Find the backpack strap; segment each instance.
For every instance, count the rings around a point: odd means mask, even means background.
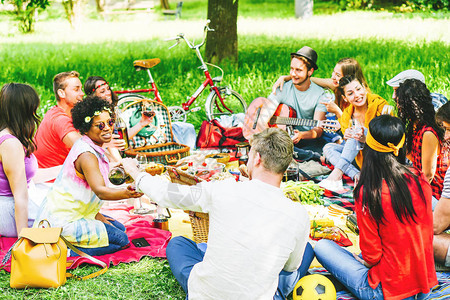
[[[91,274],[82,277],[70,273],[66,273],[66,277],[69,278],[74,278],[78,280],[84,280],[96,277],[106,272],[108,268],[107,264],[103,262],[98,259],[91,256],[83,252],[76,248],[68,241],[61,235],[61,238],[66,244],[70,249],[80,256],[87,258],[93,262],[100,265],[103,269],[100,270]]]

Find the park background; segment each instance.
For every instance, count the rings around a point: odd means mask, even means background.
[[[450,97],[450,44],[449,0],[378,1],[374,0],[314,0],[314,16],[302,19],[295,18],[295,0],[241,0],[238,4],[237,30],[238,34],[238,56],[236,64],[224,61],[219,64],[225,71],[223,84],[229,85],[243,96],[248,105],[255,97],[268,95],[275,80],[281,75],[289,72],[290,54],[307,45],[317,50],[319,68],[312,76],[329,78],[336,62],[343,57],[354,57],[359,61],[372,91],[391,102],[392,89],[384,83],[401,71],[412,68],[420,70],[425,76],[429,90]],[[59,72],[74,70],[80,72],[82,82],[90,76],[99,75],[107,79],[114,90],[147,87],[148,78],[145,72],[135,72],[132,63],[136,59],[160,58],[162,62],[151,70],[166,106],[179,105],[197,89],[204,77],[195,54],[183,43],[169,50],[173,42],[163,41],[182,32],[191,40],[200,41],[207,16],[208,0],[189,0],[183,2],[181,18],[164,17],[159,1],[136,1],[131,4],[106,0],[104,13],[98,13],[95,1],[79,0],[81,9],[76,17],[69,22],[64,7],[65,1],[27,0],[2,0],[0,15],[0,84],[11,82],[28,83],[36,89],[41,97],[40,116],[56,103],[52,90],[52,77]],[[165,260],[145,258],[138,263],[124,264],[110,268],[105,275],[82,282],[69,280],[66,285],[56,289],[44,290],[29,289],[17,291],[9,288],[9,274],[0,270],[0,299],[184,299],[185,295],[173,276]],[[26,33],[14,11],[14,2],[26,6],[31,2],[44,7],[33,10],[32,32]],[[188,121],[198,127],[205,118],[205,111],[189,114]],[[79,275],[91,273],[97,267],[84,267],[74,271]],[[203,107],[207,92],[193,104]],[[177,3],[170,0],[169,5],[174,9]],[[231,0],[209,0],[214,2]]]

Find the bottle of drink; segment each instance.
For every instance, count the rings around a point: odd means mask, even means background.
[[[282,180],[284,182],[291,180],[294,181],[299,181],[299,163],[294,159],[293,158],[290,164],[285,172],[283,177]]]
[[[133,182],[133,180],[131,176],[127,173],[125,171],[121,166],[117,166],[117,167],[112,168],[109,173],[109,180],[112,184],[116,185],[120,185],[125,183],[129,183]]]
[[[117,106],[115,109],[115,116],[116,118],[114,128],[114,134],[118,134],[122,140],[123,139],[125,142],[125,150],[129,148],[129,144],[127,128],[126,124],[122,118],[121,119],[120,110]]]

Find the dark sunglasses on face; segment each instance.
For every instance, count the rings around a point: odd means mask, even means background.
[[[96,124],[92,126],[98,127],[100,130],[104,130],[106,126],[105,121],[104,123],[103,121]],[[113,127],[113,126],[115,122],[115,120],[111,118],[112,119],[109,119],[106,123],[107,123],[109,127]]]

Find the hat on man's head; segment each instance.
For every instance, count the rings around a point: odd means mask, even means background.
[[[316,63],[317,61],[317,56],[318,58],[316,51],[311,48],[307,46],[304,46],[296,52],[295,53],[291,53],[291,56],[300,56],[305,58],[311,63],[312,67],[316,70],[318,69],[318,67]]]
[[[399,87],[399,85],[403,83],[405,80],[410,79],[414,79],[419,80],[425,84],[425,78],[423,74],[419,71],[413,69],[409,69],[401,72],[394,77],[385,83],[388,85],[392,87]]]

